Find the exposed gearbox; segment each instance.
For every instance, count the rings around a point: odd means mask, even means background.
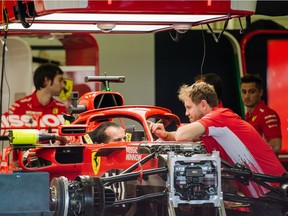
[[[168,153],[167,163],[168,165],[169,173],[167,181],[167,187],[169,191],[169,200],[173,205],[174,208],[177,208],[179,204],[187,204],[191,205],[209,203],[214,204],[215,208],[220,206],[220,202],[223,198],[221,190],[221,161],[219,156],[219,152],[214,151],[212,155],[204,154],[196,154],[189,157],[182,156],[176,155],[172,152]]]

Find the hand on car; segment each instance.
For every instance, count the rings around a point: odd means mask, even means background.
[[[150,131],[156,135],[158,137],[162,139],[166,139],[168,134],[166,130],[165,129],[164,125],[161,123],[154,123],[150,121],[147,121],[147,122],[149,126]]]

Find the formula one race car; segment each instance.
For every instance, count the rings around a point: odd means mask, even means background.
[[[78,215],[96,216],[109,215],[170,215],[226,215],[223,200],[247,204],[254,202],[265,202],[283,206],[287,206],[287,176],[280,177],[261,175],[256,173],[252,175],[250,171],[242,167],[236,167],[222,161],[216,151],[211,154],[206,153],[205,148],[201,142],[168,142],[155,138],[149,129],[147,121],[160,122],[169,130],[176,130],[181,124],[179,118],[169,110],[161,107],[140,105],[136,106],[124,105],[122,95],[116,92],[104,91],[86,93],[76,103],[72,103],[69,116],[64,117],[71,123],[59,126],[59,134],[51,134],[35,130],[23,129],[12,129],[8,137],[10,144],[2,153],[0,182],[2,177],[12,175],[11,179],[16,182],[20,179],[25,179],[28,173],[30,181],[25,182],[19,190],[22,196],[35,193],[33,197],[28,197],[22,202],[13,203],[13,207],[0,209],[0,214],[13,213],[21,211],[21,215],[39,215],[45,211],[47,215],[67,216]],[[266,185],[269,181],[281,183],[281,188],[268,188],[279,192],[279,199],[268,198],[259,200],[222,192],[221,179],[238,180],[245,183],[245,179]],[[92,131],[105,121],[113,121],[122,126],[126,131],[126,141],[103,144],[96,144],[85,138],[88,132]],[[37,187],[45,189],[41,193],[46,194],[47,198],[43,200],[44,205],[38,204],[31,209],[31,202],[27,204],[27,200],[40,196]],[[48,173],[47,180],[41,185],[37,184],[33,176]],[[109,77],[89,77],[85,80],[104,81],[108,90]],[[110,77],[112,81],[120,77]],[[48,182],[50,187],[44,187]],[[243,214],[250,213],[244,210]],[[46,203],[49,202],[48,210]]]

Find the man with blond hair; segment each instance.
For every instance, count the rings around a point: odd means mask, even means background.
[[[226,161],[232,164],[240,164],[248,168],[253,172],[278,176],[282,176],[286,171],[279,161],[271,148],[251,125],[242,119],[238,115],[228,108],[221,108],[217,107],[218,103],[217,96],[213,86],[203,82],[199,82],[190,86],[186,85],[182,85],[179,90],[179,98],[183,103],[185,107],[185,115],[189,118],[190,123],[180,127],[175,131],[171,132],[167,132],[162,124],[149,123],[150,129],[155,135],[165,140],[188,141],[193,141],[199,138],[205,146],[208,154],[215,150],[219,151],[221,158]],[[269,190],[249,180],[249,185],[237,184],[238,188],[245,196],[250,197],[258,198],[270,192]],[[251,210],[252,215],[282,215],[279,207],[272,205],[263,204],[261,214],[253,212],[260,210],[254,206]],[[270,184],[273,186],[280,186],[277,184]]]

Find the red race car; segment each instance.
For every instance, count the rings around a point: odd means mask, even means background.
[[[124,100],[121,93],[109,91],[109,81],[123,81],[123,77],[103,77],[86,77],[86,81],[90,80],[104,82],[106,91],[85,93],[78,101],[77,95],[73,95],[74,99],[69,110],[70,115],[64,117],[70,124],[58,126],[58,134],[51,134],[37,130],[21,129],[12,129],[9,135],[10,145],[2,152],[1,173],[49,173],[50,189],[49,209],[56,216],[89,215],[172,215],[187,215],[192,213],[199,215],[225,215],[223,200],[247,203],[256,201],[234,194],[224,194],[224,199],[221,187],[221,179],[226,178],[231,180],[233,176],[242,180],[249,176],[249,170],[224,164],[228,168],[222,169],[223,162],[220,158],[218,152],[207,154],[201,142],[168,142],[157,139],[150,131],[147,121],[163,123],[167,130],[176,130],[181,124],[179,118],[169,110],[163,107],[139,105],[124,105]],[[95,144],[85,139],[85,135],[106,121],[116,122],[126,130],[126,141],[103,144]],[[272,181],[287,182],[287,177],[270,177],[254,174],[256,181]],[[280,205],[287,206],[287,200],[277,200]],[[226,173],[223,178],[221,172]]]

